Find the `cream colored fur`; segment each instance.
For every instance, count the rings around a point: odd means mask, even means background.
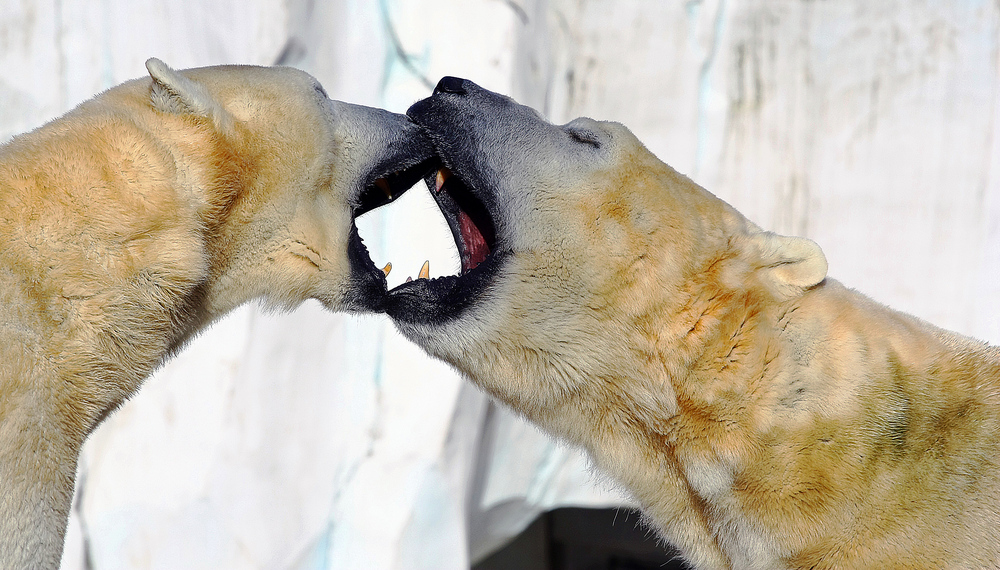
[[[826,276],[827,262],[815,242],[761,231],[732,208],[658,160],[622,125],[581,120],[566,126],[544,125],[534,114],[452,80],[426,120],[455,176],[469,176],[462,164],[479,165],[497,187],[482,192],[495,195],[499,248],[510,252],[497,280],[458,318],[426,323],[400,321],[399,328],[430,353],[453,364],[483,389],[556,436],[587,449],[598,468],[622,484],[636,499],[654,527],[697,569],[750,568],[995,568],[1000,566],[1000,350],[879,305]],[[593,133],[601,148],[587,148],[569,135],[577,128]],[[447,146],[465,130],[474,147]]]
[[[0,569],[58,567],[80,446],[98,423],[139,388],[144,378],[199,329],[244,302],[258,297],[277,307],[292,307],[308,298],[316,298],[333,310],[347,306],[351,278],[346,246],[351,225],[351,199],[377,136],[353,137],[365,125],[345,125],[352,110],[327,98],[314,79],[305,73],[287,68],[218,67],[176,72],[154,58],[147,63],[151,78],[136,80],[107,91],[55,121],[0,147],[0,548]]]

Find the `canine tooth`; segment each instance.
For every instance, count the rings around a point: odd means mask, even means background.
[[[450,171],[445,167],[441,167],[437,172],[436,176],[435,189],[436,192],[440,192],[445,182],[451,175]]]
[[[429,260],[426,260],[422,266],[418,275],[418,278],[422,278],[425,279],[429,278]]]
[[[413,281],[412,277],[407,276],[405,283],[406,282],[408,283]]]
[[[392,268],[392,266],[391,262],[386,264],[386,266],[382,268],[382,270],[385,276],[388,276]]]
[[[387,181],[385,178],[379,178],[374,183],[377,187],[383,191],[387,198],[391,200],[392,198],[391,190]]]

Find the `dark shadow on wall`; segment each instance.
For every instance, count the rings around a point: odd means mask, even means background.
[[[472,570],[685,570],[689,568],[670,547],[661,544],[651,532],[641,525],[638,511],[627,509],[605,509],[561,508],[541,515],[508,545],[474,566]]]

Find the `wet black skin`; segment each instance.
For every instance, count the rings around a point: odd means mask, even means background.
[[[600,135],[570,124],[560,126],[551,124],[531,108],[519,104],[509,97],[489,91],[468,80],[452,77],[443,77],[431,96],[412,105],[406,115],[429,139],[437,156],[435,168],[426,173],[426,183],[451,229],[460,255],[467,260],[470,249],[463,241],[458,218],[463,211],[478,229],[489,249],[487,257],[474,268],[463,268],[461,274],[433,279],[420,279],[400,285],[387,293],[382,302],[372,301],[372,310],[383,310],[398,323],[432,327],[453,322],[467,314],[472,307],[486,304],[514,254],[513,223],[529,208],[530,196],[522,189],[529,188],[537,172],[560,173],[561,168],[569,168],[569,173],[585,170],[577,167],[581,161],[590,164],[594,161],[592,150],[601,147]],[[452,172],[442,191],[435,192],[435,173],[440,165]],[[370,299],[374,299],[376,286],[369,286]]]
[[[477,149],[477,134],[493,116],[510,116],[510,108],[521,107],[508,98],[486,90],[470,81],[453,77],[445,77],[437,84],[432,96],[413,104],[407,112],[411,120],[420,125],[431,140],[442,164],[453,173],[443,192],[434,192],[434,175],[428,177],[427,184],[451,229],[460,253],[464,251],[458,220],[459,210],[466,212],[480,230],[490,248],[490,253],[482,263],[461,275],[419,280],[403,284],[388,293],[386,312],[397,321],[425,324],[440,324],[457,318],[488,294],[510,253],[509,244],[504,238],[505,210],[499,190],[499,178]]]
[[[353,219],[371,210],[385,205],[395,200],[421,179],[436,171],[439,163],[429,139],[421,129],[406,117],[379,109],[354,107],[358,112],[369,114],[359,124],[364,124],[367,131],[358,137],[383,144],[383,149],[366,176],[361,178],[351,194],[352,220],[348,241],[348,256],[351,272],[349,285],[345,298],[345,310],[361,312],[381,312],[385,310],[387,282],[384,274],[373,262],[359,234]],[[391,198],[374,183],[380,179],[385,179],[389,187]]]

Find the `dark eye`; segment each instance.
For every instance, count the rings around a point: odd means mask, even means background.
[[[569,135],[574,141],[589,145],[596,149],[601,148],[601,143],[598,136],[594,132],[580,129],[571,129],[567,131]]]

